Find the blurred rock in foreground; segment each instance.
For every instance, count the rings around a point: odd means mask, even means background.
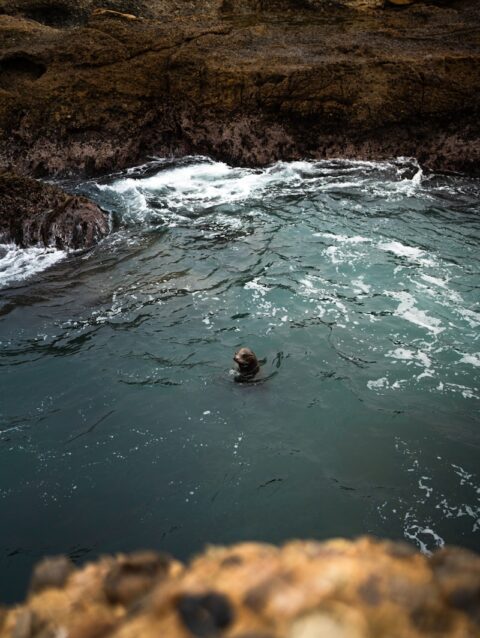
[[[404,544],[363,538],[353,542],[339,539],[326,542],[293,541],[280,548],[263,544],[245,543],[230,547],[212,547],[186,566],[167,556],[150,551],[104,558],[78,569],[65,558],[46,559],[35,568],[26,604],[0,612],[0,638],[8,638],[171,638],[222,636],[236,638],[333,638],[446,636],[459,638],[478,637],[480,633],[480,556],[465,550],[450,548],[427,557]]]

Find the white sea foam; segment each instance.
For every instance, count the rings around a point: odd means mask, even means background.
[[[436,455],[436,461],[429,457],[428,465],[424,461],[425,456],[423,451],[410,449],[406,442],[396,438],[395,449],[404,459],[404,470],[413,480],[407,499],[401,497],[381,503],[377,508],[382,519],[398,518],[403,528],[404,536],[415,543],[423,553],[428,555],[434,550],[444,546],[446,541],[438,529],[440,520],[449,519],[463,519],[461,525],[473,533],[480,531],[480,489],[476,476],[456,463],[446,463],[444,457]],[[445,471],[449,471],[449,483],[455,487],[455,491],[447,494],[443,491],[444,483],[437,480],[438,469],[441,477]],[[452,494],[456,495],[455,502],[452,501]]]
[[[457,307],[461,307],[464,302],[462,297],[459,293],[448,286],[448,279],[444,280],[424,273],[420,273],[420,277],[422,281],[417,280],[413,278],[410,279],[417,289],[421,290],[422,295],[426,295],[443,305],[450,305],[450,301]]]
[[[401,360],[409,361],[414,359],[415,355],[414,351],[404,348],[397,348],[389,353],[385,356]]]
[[[429,316],[425,311],[418,309],[415,305],[415,299],[410,293],[403,291],[387,291],[386,294],[400,302],[394,314],[406,320],[423,328],[436,335],[440,334],[445,328],[441,327],[441,321],[434,317]]]
[[[383,251],[388,252],[398,257],[404,258],[408,261],[412,263],[427,266],[435,266],[435,260],[427,256],[424,250],[414,246],[406,245],[398,241],[392,240],[394,241],[382,242],[378,243],[378,248]]]
[[[448,280],[444,280],[424,273],[421,273],[421,278],[428,283],[429,283],[442,288],[446,288],[448,283]]]
[[[264,284],[261,284],[258,277],[250,281],[245,284],[244,288],[248,290],[252,290],[259,295],[263,297],[266,293],[270,291],[270,288]]]
[[[63,259],[68,255],[65,251],[58,250],[51,248],[46,248],[32,247],[24,249],[18,247],[12,244],[0,244],[0,289],[14,282],[25,280],[30,277],[49,268]]]
[[[424,251],[416,247],[410,246],[405,245],[400,242],[396,241],[391,241],[389,242],[381,242],[378,246],[381,250],[389,252],[397,256],[404,257],[416,261],[424,254]]]
[[[369,380],[367,383],[367,387],[371,390],[375,390],[389,387],[389,383],[386,377],[383,377],[376,380]]]
[[[424,368],[424,371],[415,378],[419,380],[425,377],[433,377],[432,364],[431,360],[427,354],[420,350],[416,352],[410,349],[404,348],[396,348],[396,349],[387,353],[386,356],[397,360],[406,361],[407,365],[414,364]]]
[[[329,257],[333,264],[338,264],[342,262],[343,260],[337,256],[338,254],[338,250],[339,250],[337,246],[330,246],[326,249],[325,254]]]
[[[458,307],[453,310],[459,315],[473,328],[477,328],[480,324],[480,313],[471,310],[466,308]]]
[[[480,353],[474,353],[470,354],[464,354],[462,358],[460,359],[459,363],[463,363],[471,365],[475,367],[480,367]]]
[[[371,243],[371,240],[359,235],[351,236],[326,232],[313,233],[313,237],[320,237],[326,240],[330,244],[325,250],[325,255],[328,256],[332,263],[336,265],[343,263],[352,265],[355,262],[364,258],[364,251],[359,248],[360,245]]]
[[[480,395],[478,394],[479,390],[477,387],[472,388],[463,384],[449,382],[444,383],[445,390],[454,393],[460,393],[464,398],[468,399],[472,398],[476,399],[480,399]]]
[[[158,162],[158,172],[147,177],[133,177],[132,171],[108,184],[98,185],[99,190],[110,190],[126,197],[127,216],[133,220],[136,216],[141,219],[149,215],[162,219],[168,224],[177,223],[170,218],[173,213],[183,211],[190,213],[212,206],[237,202],[251,198],[257,198],[272,189],[277,193],[288,193],[298,188],[302,191],[323,192],[361,188],[363,183],[372,189],[371,178],[378,182],[378,174],[384,172],[386,177],[377,186],[385,196],[404,193],[406,188],[416,187],[422,181],[420,168],[412,179],[398,179],[392,174],[396,164],[391,162],[317,161],[279,162],[265,169],[253,169],[234,167],[202,157],[186,158],[187,165],[164,168]],[[363,236],[331,235],[334,242],[355,244],[373,241]],[[165,209],[159,210],[159,199],[165,203]]]
[[[147,203],[145,195],[139,190],[139,186],[144,183],[132,178],[126,178],[117,181],[111,184],[97,184],[97,188],[100,190],[110,190],[126,196],[124,200],[128,210],[143,210],[147,208]]]
[[[416,354],[415,353],[413,358],[414,358],[422,365],[427,368],[430,368],[432,364],[430,359],[426,353],[420,350]],[[397,358],[402,358],[403,353],[406,352],[411,353],[411,351],[405,351],[401,349],[398,349],[393,352],[396,354],[398,354],[400,350],[400,356]]]
[[[411,514],[410,512],[407,512],[404,521],[404,536],[417,544],[421,552],[428,556],[432,554],[432,551],[428,548],[437,549],[442,548],[445,544],[445,540],[429,526],[424,526],[418,523]]]
[[[322,237],[339,243],[354,244],[367,243],[372,241],[366,237],[360,236],[350,236],[339,234],[334,234],[326,232],[318,232],[313,234],[314,237]]]
[[[133,195],[137,208],[148,207],[148,201],[144,194],[163,195],[167,198],[169,209],[184,208],[192,210],[195,205],[209,205],[239,201],[251,196],[254,191],[265,186],[269,181],[266,173],[251,169],[245,169],[233,168],[221,162],[202,162],[162,171],[152,176],[139,180],[131,178],[122,179],[101,188],[109,188],[119,193],[128,193]]]
[[[366,294],[370,293],[371,289],[372,288],[370,284],[366,284],[364,281],[363,277],[360,277],[352,281],[352,285],[356,294]]]
[[[308,291],[312,291],[315,289],[314,286],[313,282],[308,277],[303,278],[300,282]]]

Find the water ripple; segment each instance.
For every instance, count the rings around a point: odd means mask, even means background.
[[[209,542],[227,542],[250,538],[277,542],[293,536],[319,537],[373,533],[394,538],[403,536],[426,552],[449,542],[479,548],[478,467],[480,398],[479,181],[458,176],[425,175],[415,160],[404,158],[382,162],[341,161],[281,162],[261,170],[231,167],[201,156],[160,160],[97,180],[65,185],[92,198],[114,215],[114,232],[91,251],[71,254],[23,252],[8,246],[0,260],[0,368],[2,376],[0,411],[0,557],[7,580],[16,577],[16,557],[63,552],[76,556],[153,545],[184,557]],[[254,348],[262,362],[256,383],[234,384],[233,353],[244,344]]]

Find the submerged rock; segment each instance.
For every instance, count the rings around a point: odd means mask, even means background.
[[[480,632],[480,557],[468,551],[452,548],[439,551],[430,558],[418,553],[408,545],[364,538],[353,542],[339,539],[325,542],[293,541],[280,548],[263,544],[245,543],[229,547],[212,547],[185,566],[170,558],[150,552],[104,558],[73,571],[61,569],[62,577],[57,579],[59,563],[53,565],[54,579],[47,577],[48,587],[32,587],[25,603],[0,614],[0,638],[67,636],[73,638],[190,638],[194,637],[265,638],[416,638],[431,636],[447,638],[475,638]]]
[[[0,238],[2,242],[13,242],[22,247],[33,246],[50,246],[61,249],[78,249],[91,247],[109,232],[109,223],[106,215],[98,206],[86,198],[67,194],[59,188],[28,178],[6,172],[0,174]]]

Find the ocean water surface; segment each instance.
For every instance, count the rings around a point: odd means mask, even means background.
[[[173,161],[161,159],[101,180],[66,185],[94,199],[111,214],[114,232],[92,251],[72,254],[2,246],[0,252],[0,600],[7,602],[23,596],[32,564],[46,554],[66,553],[79,563],[107,552],[157,547],[185,559],[209,543],[230,543],[247,539],[276,542],[295,537],[355,536],[367,533],[411,542],[426,553],[450,543],[480,550],[480,250],[480,181],[461,177],[423,175],[415,161],[367,162],[339,161],[279,163],[265,169],[242,169],[198,157]],[[253,348],[263,363],[257,383],[235,384],[232,355],[242,344]]]

